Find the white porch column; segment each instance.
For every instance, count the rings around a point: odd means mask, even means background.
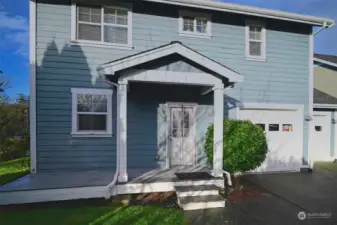
[[[117,124],[118,122],[117,130],[117,134],[119,137],[119,142],[117,146],[119,147],[119,172],[118,181],[121,182],[127,182],[128,180],[127,167],[127,84],[128,86],[127,81],[119,81],[118,94],[118,99],[117,101],[119,113],[118,111],[117,115],[118,113],[118,117]]]
[[[214,134],[213,161],[213,176],[220,177],[224,176],[223,175],[223,129],[224,129],[223,125],[224,111],[224,88],[223,84],[219,85],[214,86]]]

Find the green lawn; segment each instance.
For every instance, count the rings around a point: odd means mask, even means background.
[[[9,182],[25,175],[29,173],[29,158],[21,158],[19,159],[13,160],[1,163],[0,164],[0,186]]]
[[[181,225],[186,224],[182,212],[176,209],[169,209],[152,206],[119,206],[121,207],[103,205],[89,206],[77,205],[79,206],[68,206],[63,203],[53,203],[48,208],[48,206],[36,208],[22,209],[0,210],[0,217],[1,225],[47,225],[45,224],[52,225]]]
[[[319,168],[317,169],[325,170],[331,172],[337,172],[337,163],[329,162],[317,162],[314,164],[314,168]]]

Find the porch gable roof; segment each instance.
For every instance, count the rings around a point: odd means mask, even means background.
[[[116,72],[120,71],[151,61],[167,56],[174,54],[180,55],[205,68],[227,79],[232,83],[243,82],[244,80],[243,76],[231,69],[211,59],[188,47],[179,42],[171,42],[171,43],[152,49],[145,51],[132,55],[113,61],[107,63],[102,65],[97,68],[98,73],[104,75],[115,75]]]

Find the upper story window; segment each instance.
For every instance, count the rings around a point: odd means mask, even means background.
[[[179,14],[179,33],[180,35],[189,36],[200,37],[209,38],[212,36],[211,29],[211,15],[207,14],[200,13],[196,13],[185,11],[180,11]]]
[[[104,89],[93,89],[75,88],[71,88],[72,96],[72,135],[99,135],[112,136],[112,90]]]
[[[266,32],[265,25],[259,22],[252,22],[248,21],[246,24],[246,58],[249,59],[265,61],[266,59]]]
[[[102,6],[80,5],[73,5],[73,15],[73,32],[72,30],[73,41],[80,43],[98,45],[106,45],[124,47],[132,47],[132,13],[130,8],[119,7],[111,6]]]

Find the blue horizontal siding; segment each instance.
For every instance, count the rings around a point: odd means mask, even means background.
[[[238,72],[245,77],[244,84],[237,84],[234,89],[227,91],[225,98],[243,102],[263,102],[270,103],[303,104],[305,108],[305,115],[308,115],[308,82],[309,26],[263,18],[267,25],[267,62],[249,61],[245,59],[245,40],[244,29],[245,19],[257,19],[250,17],[226,13],[212,12],[212,39],[203,39],[179,36],[177,18],[180,7],[142,2],[134,2],[133,9],[133,50],[125,50],[73,45],[70,40],[71,28],[71,15],[70,0],[51,1],[46,0],[37,3],[37,82],[37,136],[38,170],[101,169],[112,169],[115,165],[115,136],[108,138],[74,138],[70,136],[71,126],[71,87],[100,88],[110,88],[97,73],[97,66],[107,62],[174,41],[178,41]],[[158,112],[156,107],[168,100],[164,94],[161,99],[154,100],[149,104],[145,96],[138,94],[128,106],[128,147],[129,153],[128,160],[129,166],[134,168],[163,166],[163,162],[157,162],[153,159],[158,153],[157,122]],[[202,134],[211,121],[208,117],[198,122],[197,138],[202,140]],[[304,160],[307,160],[307,124],[305,121],[304,130]],[[208,104],[199,108],[211,114],[212,109]],[[182,101],[182,96],[171,96],[173,101]],[[114,98],[113,110],[115,118],[116,103]],[[198,151],[203,148],[201,141],[198,145]],[[198,162],[204,160],[204,156],[200,155]],[[96,156],[94,161],[87,160],[92,156]],[[131,88],[129,95],[136,91]],[[115,129],[115,120],[113,120],[113,129]]]

